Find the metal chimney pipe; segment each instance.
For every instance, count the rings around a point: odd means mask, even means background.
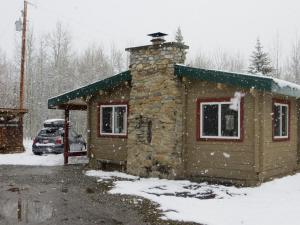
[[[152,37],[151,41],[153,45],[157,45],[161,44],[165,42],[164,36],[167,36],[167,34],[159,32],[155,32],[157,33],[148,34],[148,36]]]

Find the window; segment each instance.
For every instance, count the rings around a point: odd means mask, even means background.
[[[49,137],[54,137],[59,136],[63,133],[62,132],[59,128],[45,128],[47,129],[43,129],[39,132],[38,136]]]
[[[126,135],[127,133],[127,105],[100,105],[100,135]]]
[[[202,102],[200,100],[198,103],[200,117],[199,115],[199,121],[198,121],[200,133],[199,135],[201,139],[234,139],[238,140],[241,139],[241,105],[239,102],[239,107],[236,109],[230,105],[232,105],[229,98],[228,101],[210,101],[212,102],[206,100]]]
[[[288,128],[289,130],[289,104],[287,103],[280,102],[274,101],[273,108],[273,137],[276,139],[287,139],[289,135]]]

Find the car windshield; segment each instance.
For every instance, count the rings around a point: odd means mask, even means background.
[[[58,130],[60,129],[43,129],[39,132],[38,136],[51,137],[53,137],[61,135],[60,131]]]

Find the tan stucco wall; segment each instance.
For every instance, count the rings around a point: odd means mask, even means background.
[[[235,88],[224,85],[202,81],[191,80],[186,82],[187,86],[186,105],[186,129],[187,133],[185,147],[185,164],[186,176],[191,177],[209,177],[230,179],[235,180],[256,180],[257,176],[255,171],[254,130],[254,105],[255,99],[249,91]],[[244,129],[244,136],[242,141],[204,141],[202,140],[198,141],[196,137],[196,115],[197,99],[212,98],[232,98],[237,90],[245,94],[244,101],[244,119],[243,123]],[[223,153],[230,154],[229,158],[225,157]]]
[[[122,85],[110,91],[100,93],[94,96],[89,102],[88,111],[88,115],[90,127],[89,144],[89,149],[92,155],[97,159],[101,159],[119,161],[127,161],[127,138],[111,137],[98,137],[99,128],[98,130],[99,123],[98,114],[98,103],[106,103],[114,101],[125,101],[123,102],[129,101],[129,97],[130,89],[127,85]]]
[[[235,183],[240,183],[248,185],[252,185],[276,177],[292,173],[297,168],[298,122],[296,110],[297,103],[295,98],[277,95],[269,93],[246,89],[241,89],[234,87],[209,82],[193,80],[185,80],[186,88],[186,98],[185,102],[186,120],[185,124],[186,130],[184,159],[185,165],[185,176],[195,178],[203,178],[221,181],[229,181]],[[197,140],[196,135],[196,115],[197,99],[222,98],[233,97],[236,91],[244,93],[244,119],[243,123],[244,129],[244,136],[243,141],[239,142],[229,141],[209,141]],[[290,100],[290,139],[286,141],[273,141],[272,134],[272,98]],[[223,153],[230,154],[229,158],[225,157]]]
[[[269,93],[264,93],[264,107],[261,109],[263,113],[264,117],[263,123],[264,127],[263,144],[262,153],[263,157],[262,166],[262,171],[260,179],[264,180],[269,179],[273,177],[287,174],[292,172],[296,169],[297,165],[297,146],[298,142],[297,137],[298,135],[296,105],[296,99],[291,97],[276,95]],[[273,98],[284,100],[288,100],[290,103],[290,129],[289,140],[283,141],[274,141],[272,135],[272,102]]]

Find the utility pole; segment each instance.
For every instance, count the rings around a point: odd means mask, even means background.
[[[27,2],[28,1],[24,0],[23,20],[22,33],[22,43],[21,56],[21,60],[20,79],[20,90],[19,107],[20,109],[24,109],[24,89],[25,71],[25,67],[26,41],[26,34],[27,16]]]

